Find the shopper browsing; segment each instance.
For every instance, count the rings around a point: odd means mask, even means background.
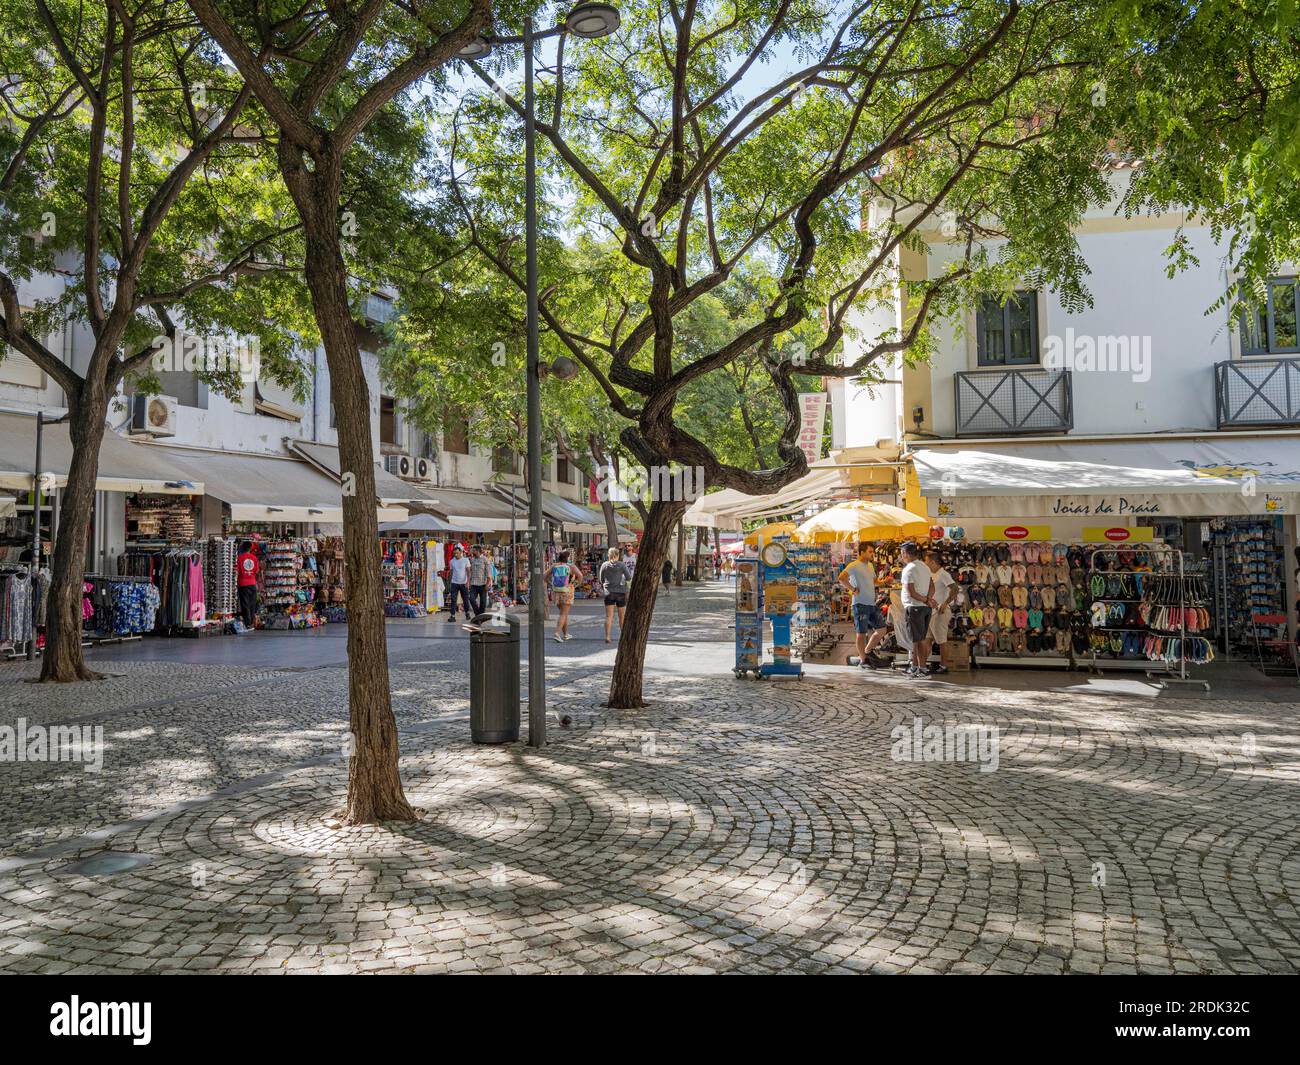
[[[457,603],[458,595],[463,603],[467,620],[473,621],[473,615],[469,595],[469,561],[466,557],[462,548],[458,545],[454,550],[449,565],[450,601],[448,621],[455,622],[457,613]]]
[[[859,543],[857,558],[840,572],[837,582],[852,593],[851,611],[856,633],[857,663],[862,668],[878,669],[888,665],[887,661],[875,654],[874,649],[883,639],[887,631],[884,618],[877,604],[876,580],[877,576],[874,561],[874,549],[870,543]]]
[[[907,542],[900,547],[900,555],[905,564],[901,576],[901,597],[908,633],[913,642],[910,665],[907,671],[908,675],[918,677],[930,677],[928,664],[930,653],[929,627],[935,602],[932,593],[933,581],[931,571],[922,558],[922,553],[915,543]]]
[[[931,573],[932,583],[932,597],[935,602],[928,633],[929,640],[935,645],[940,647],[947,642],[952,616],[953,605],[958,589],[957,582],[943,566],[937,554],[931,553],[926,559],[926,564]],[[931,673],[943,674],[949,671],[942,663],[931,667]]]
[[[491,575],[491,564],[483,550],[478,544],[471,547],[469,563],[469,600],[474,617],[487,612],[488,606],[488,587]]]
[[[574,600],[574,586],[575,568],[570,562],[570,553],[566,550],[560,552],[548,573],[548,581],[554,591],[559,613],[554,637],[556,642],[564,642],[571,638],[568,629],[569,614]]]
[[[598,580],[603,587],[606,612],[605,631],[605,642],[610,644],[615,611],[617,611],[620,635],[625,612],[628,587],[631,575],[625,563],[620,560],[618,548],[610,548],[607,553],[607,559],[599,569]]]
[[[238,601],[241,620],[246,630],[254,629],[257,610],[257,581],[260,568],[259,560],[252,550],[253,544],[247,540],[240,543],[236,564]]]

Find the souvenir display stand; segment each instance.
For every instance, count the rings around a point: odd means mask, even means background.
[[[751,672],[760,677],[763,654],[763,627],[760,607],[762,593],[760,564],[756,556],[743,556],[735,559],[735,665],[732,672],[739,678]]]
[[[1284,555],[1280,532],[1273,520],[1241,521],[1217,519],[1210,523],[1210,541],[1208,548],[1212,561],[1214,632],[1229,661],[1235,653],[1240,658],[1255,658],[1259,639],[1273,639],[1278,633],[1271,629],[1259,631],[1258,618],[1288,614],[1283,599],[1285,584],[1283,577]]]
[[[785,542],[774,540],[761,547],[759,561],[762,571],[761,616],[772,624],[772,661],[761,663],[760,674],[764,679],[776,676],[792,676],[802,679],[803,673],[802,664],[791,659],[792,628],[798,600],[798,572],[794,562],[790,560]]]
[[[1203,571],[1190,569],[1183,552],[1162,545],[1098,546],[1090,550],[1088,579],[1091,662],[1093,671],[1100,674],[1104,669],[1140,669],[1149,677],[1158,677],[1162,686],[1174,683],[1197,684],[1210,691],[1209,682],[1188,676],[1188,664],[1206,664],[1214,659],[1207,583]]]
[[[264,610],[264,627],[270,629],[302,629],[319,626],[325,619],[315,611],[318,580],[318,544],[314,538],[272,540],[262,542],[261,603]]]
[[[831,600],[835,586],[835,572],[831,563],[831,550],[829,544],[791,544],[787,546],[788,558],[796,569],[797,591],[797,604],[794,617],[795,630],[792,645],[793,650],[803,658],[824,656],[837,642],[832,632],[832,617]]]

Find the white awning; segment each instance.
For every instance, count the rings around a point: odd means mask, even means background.
[[[848,486],[844,470],[834,469],[813,470],[779,491],[766,495],[753,495],[729,489],[702,496],[687,511],[683,519],[684,524],[738,531],[742,519],[795,513],[814,503],[842,498],[836,492]]]
[[[1300,437],[1223,434],[1205,437],[1144,441],[1087,441],[978,447],[920,447],[912,457],[922,496],[945,503],[943,513],[951,517],[1038,515],[1124,517],[1241,515],[1295,513],[1300,495]]]
[[[169,494],[202,494],[204,486],[156,457],[152,448],[126,438],[106,428],[99,451],[96,490]],[[24,490],[32,489],[35,454],[36,414],[0,413],[0,487]],[[42,433],[41,472],[46,479],[45,488],[59,488],[66,485],[72,451],[67,422],[44,425]]]

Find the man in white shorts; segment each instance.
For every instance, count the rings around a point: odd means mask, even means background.
[[[921,552],[915,543],[907,542],[900,546],[900,555],[905,564],[901,579],[901,599],[904,610],[907,630],[913,642],[910,665],[906,671],[909,676],[927,679],[930,675],[928,664],[931,647],[929,636],[930,623],[935,601],[932,592],[933,579],[930,569],[922,559]]]
[[[932,552],[925,560],[932,576],[932,596],[936,604],[932,614],[928,635],[931,642],[936,646],[940,646],[947,642],[952,616],[952,606],[957,594],[957,582],[942,565],[938,555]],[[932,674],[942,674],[949,672],[941,663],[930,667]]]

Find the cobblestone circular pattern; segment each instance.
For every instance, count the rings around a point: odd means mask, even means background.
[[[345,786],[341,765],[314,768],[246,794],[194,808],[113,839],[112,848],[156,855],[150,865],[98,882],[57,874],[67,857],[0,878],[0,967],[13,969],[406,971],[1293,972],[1300,967],[1300,864],[1292,793],[1296,783],[1294,730],[1277,709],[1199,701],[1146,705],[1107,699],[1042,697],[861,679],[765,685],[705,677],[655,681],[647,711],[614,712],[602,709],[596,682],[558,687],[555,708],[576,718],[544,751],[466,743],[463,720],[403,736],[407,795],[425,814],[414,824],[333,829],[325,826]],[[919,717],[925,724],[986,724],[1002,730],[997,771],[970,762],[906,763],[890,758],[898,734]],[[1247,724],[1259,741],[1254,758],[1233,752]]]

